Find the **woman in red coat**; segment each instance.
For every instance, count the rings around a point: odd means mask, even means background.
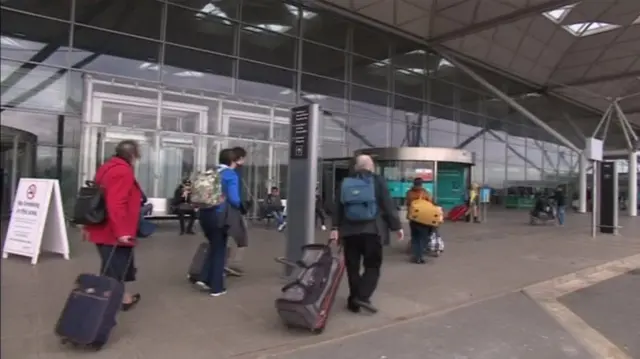
[[[120,281],[129,282],[135,281],[136,271],[134,256],[134,252],[141,208],[142,192],[135,178],[133,165],[135,161],[139,159],[139,146],[135,141],[125,140],[116,145],[116,155],[107,161],[97,170],[95,178],[97,184],[103,188],[106,205],[107,218],[103,223],[95,225],[86,225],[85,229],[88,240],[96,244],[101,260],[101,268],[100,273]],[[122,310],[126,311],[132,308],[140,299],[140,295],[126,292],[123,301]]]

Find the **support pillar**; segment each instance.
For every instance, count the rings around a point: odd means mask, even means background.
[[[588,162],[585,155],[581,153],[579,161],[579,184],[578,188],[579,192],[579,200],[578,213],[587,213],[587,172]]]
[[[631,151],[629,158],[629,164],[628,168],[629,170],[628,178],[629,182],[628,187],[628,198],[629,216],[633,217],[637,216],[638,208],[638,158],[639,152],[635,151]]]

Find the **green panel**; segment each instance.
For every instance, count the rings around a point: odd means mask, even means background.
[[[466,176],[468,170],[468,166],[463,164],[449,163],[438,162],[437,179],[437,203],[446,210],[448,210],[465,202],[467,193]]]

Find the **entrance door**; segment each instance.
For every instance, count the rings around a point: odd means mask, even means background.
[[[134,167],[136,178],[141,187],[145,193],[150,193],[153,189],[154,178],[153,173],[154,148],[153,141],[153,136],[144,132],[112,128],[107,128],[96,140],[101,152],[99,157],[101,160],[99,165],[110,158],[115,154],[115,150],[118,143],[124,140],[133,140],[139,143],[141,158],[136,162]],[[101,145],[100,144],[102,138],[104,139]]]
[[[196,133],[207,133],[208,108],[202,106],[164,101],[160,112],[157,100],[103,93],[95,93],[92,102],[91,114],[86,120],[82,149],[82,182],[94,178],[96,168],[115,153],[115,148],[121,140],[134,140],[140,144],[141,157],[135,166],[137,180],[148,197],[173,197],[173,191],[183,178],[189,175],[195,170],[200,170],[204,168],[207,155],[206,141],[196,141]]]
[[[2,126],[0,134],[0,214],[4,217],[10,214],[18,183],[21,177],[33,177],[34,173],[36,145],[37,138],[33,134],[7,126]]]
[[[466,192],[467,185],[466,174],[468,171],[468,166],[463,164],[439,162],[437,170],[436,199],[438,204],[447,210],[464,203],[466,199]]]

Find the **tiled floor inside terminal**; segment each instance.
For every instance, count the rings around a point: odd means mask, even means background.
[[[588,354],[575,339],[519,290],[532,284],[579,270],[640,253],[640,220],[621,217],[622,235],[590,237],[588,215],[569,215],[567,226],[529,226],[524,212],[492,211],[484,224],[446,223],[441,230],[447,245],[446,254],[422,267],[407,263],[402,244],[395,243],[386,253],[382,279],[375,300],[381,311],[378,315],[353,315],[343,309],[346,289],[343,285],[327,330],[318,336],[283,329],[272,306],[282,284],[280,267],[271,259],[284,251],[285,235],[256,224],[251,231],[251,244],[244,260],[247,276],[228,280],[229,293],[223,297],[211,298],[192,289],[185,280],[185,271],[201,236],[177,236],[176,223],[162,223],[156,236],[142,241],[138,249],[139,281],[132,287],[144,296],[139,306],[133,311],[121,314],[111,341],[101,352],[90,354],[96,358],[135,358],[172,359],[182,355],[192,358],[266,358],[311,359],[330,356],[337,358],[467,358],[471,359],[532,358],[575,358],[588,358]],[[43,256],[37,267],[13,256],[2,261],[2,357],[8,359],[51,359],[85,357],[86,353],[60,346],[52,330],[74,278],[80,272],[96,272],[97,255],[91,245],[83,241],[73,228],[70,232],[72,258],[68,262],[56,256]],[[638,306],[621,295],[609,299],[617,304],[604,306],[600,296],[591,294],[591,300],[579,300],[566,304],[579,315],[597,309],[622,323],[630,319],[630,309]],[[634,356],[636,348],[608,322],[585,314],[585,320]],[[614,289],[590,289],[602,292],[635,287],[640,276],[630,275],[623,284],[608,284]],[[324,239],[327,233],[317,232],[318,241]],[[628,330],[638,330],[630,324]]]

